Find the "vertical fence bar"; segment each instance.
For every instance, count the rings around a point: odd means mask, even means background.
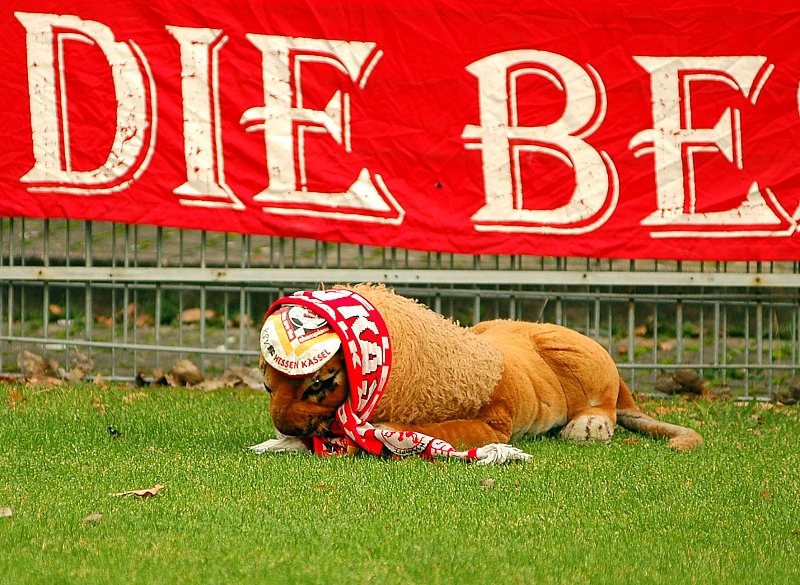
[[[30,289],[24,283],[20,283],[19,288],[19,326],[20,336],[26,336],[26,296],[25,291]],[[25,250],[26,238],[26,220],[23,216],[20,221],[19,262],[20,266],[24,266],[26,262],[25,260],[26,254]]]
[[[699,329],[698,350],[699,354],[696,363],[699,369],[699,374],[701,378],[704,378],[704,370],[703,365],[705,362],[705,335],[704,304],[701,302],[699,306]]]
[[[76,315],[73,314],[72,301],[72,289],[69,285],[65,285],[64,292],[65,290],[64,325],[65,353],[65,369],[70,370],[70,353],[67,351],[70,346],[69,342],[72,336],[72,327],[74,323]],[[66,243],[65,250],[65,262],[67,267],[71,266],[72,262],[72,221],[67,219],[65,238]]]
[[[771,400],[773,394],[774,354],[773,331],[773,324],[775,316],[775,309],[774,305],[770,304],[768,311],[767,340],[767,361],[768,367],[767,372],[767,390],[768,396]]]
[[[749,398],[750,364],[750,317],[749,308],[745,306],[745,322],[744,326],[745,332],[744,361],[745,366],[744,377],[744,394],[745,398]]]
[[[231,322],[229,319],[229,293],[227,285],[223,291],[222,295],[223,309],[222,325],[223,331],[223,347],[228,350],[229,324]],[[224,245],[223,266],[227,269],[229,266],[229,236],[226,232],[223,236]],[[226,370],[228,367],[228,362],[229,358],[227,352],[223,357],[223,365]]]
[[[563,313],[562,300],[560,296],[555,296],[555,323],[559,325],[563,325]]]
[[[720,352],[719,348],[720,342],[720,328],[721,324],[720,317],[720,304],[718,300],[713,303],[714,313],[713,321],[714,319],[713,332],[713,348],[712,353],[713,365],[716,369],[719,365],[720,361],[719,362]]]
[[[13,336],[14,328],[14,324],[13,319],[15,302],[14,301],[14,282],[9,282],[7,294],[7,332],[9,336]],[[12,268],[15,264],[14,255],[14,219],[10,218],[8,223],[9,227],[8,242],[8,258],[7,265]],[[21,350],[21,368],[24,373],[25,365],[24,352]]]
[[[676,359],[678,364],[683,364],[683,305],[682,300],[678,299],[676,303]]]
[[[635,326],[635,302],[633,298],[629,298],[627,306],[627,362],[632,366],[635,362],[635,340],[634,336]],[[631,391],[636,391],[636,369],[631,367],[631,387]]]
[[[118,291],[116,287],[111,286],[110,302],[111,306],[110,325],[111,329],[110,336],[112,346],[110,351],[111,355],[111,377],[116,379],[118,354],[117,347],[117,317],[118,313],[117,306]],[[111,250],[110,263],[112,267],[117,267],[117,223],[110,223],[111,233]]]
[[[49,316],[50,294],[50,284],[47,280],[43,282],[42,308],[43,306],[42,317],[42,335],[44,339],[49,339]],[[50,267],[50,220],[46,218],[43,222],[43,266]]]
[[[184,332],[184,312],[185,308],[184,301],[184,290],[180,290],[178,293],[178,344],[181,350],[178,354],[178,359],[184,359],[184,354],[181,348],[185,347]],[[180,268],[184,267],[184,230],[179,230],[178,255],[178,264]]]
[[[94,318],[93,303],[93,282],[87,281],[84,288],[84,311],[85,319],[84,334],[85,340],[91,342],[93,338],[93,322]],[[84,224],[84,265],[88,267],[93,267],[93,222],[87,220]],[[87,356],[91,356],[91,345],[86,347]]]
[[[659,339],[658,335],[659,331],[659,301],[655,299],[653,308],[652,325],[652,332],[653,352],[652,350],[654,372],[656,371],[656,367],[659,363],[658,359],[660,347],[659,346]]]
[[[129,324],[131,326],[134,344],[138,343],[138,317],[139,303],[138,286],[133,282],[132,291],[132,298],[130,316]],[[133,248],[132,261],[134,267],[138,267],[139,247],[139,225],[133,227]],[[134,371],[138,371],[139,366],[138,361],[138,351],[134,348],[133,357]]]
[[[792,363],[793,367],[791,371],[791,376],[794,377],[797,375],[797,371],[794,367],[798,365],[798,346],[800,343],[800,300],[793,307],[792,332],[792,340],[791,349]]]
[[[248,316],[246,304],[247,298],[244,286],[239,286],[239,315],[238,319],[239,335],[239,343],[238,348],[239,352],[243,352],[245,348],[246,329],[248,320]],[[242,235],[240,239],[241,252],[239,267],[243,269],[249,267],[249,257],[250,237]],[[272,240],[270,240],[270,265],[272,262]]]
[[[723,308],[722,317],[721,334],[720,336],[723,341],[723,350],[721,356],[722,365],[727,366],[728,362],[728,348],[729,342],[727,334],[728,328],[727,320],[728,310],[727,304]],[[722,383],[723,387],[727,387],[728,377],[728,368],[723,366],[722,371]]]
[[[206,331],[207,290],[206,286],[201,284],[200,287],[200,320],[199,324],[200,330],[200,348],[207,348]],[[207,232],[204,230],[200,232],[201,238],[200,247],[201,253],[200,268],[206,268],[207,264]],[[205,354],[200,352],[199,359],[199,366],[202,371],[205,366]]]
[[[763,349],[762,345],[763,335],[763,304],[760,300],[756,305],[756,357],[756,362],[759,366],[763,364]]]

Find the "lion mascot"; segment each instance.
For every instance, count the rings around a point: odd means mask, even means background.
[[[271,395],[269,410],[278,437],[251,447],[255,452],[310,451],[319,454],[365,451],[374,455],[460,458],[486,464],[529,459],[529,455],[507,444],[515,439],[559,430],[563,438],[578,441],[610,441],[616,424],[647,435],[669,438],[670,448],[685,452],[702,444],[702,437],[691,429],[659,421],[638,410],[610,355],[595,340],[558,325],[502,320],[487,321],[465,329],[413,300],[398,295],[383,285],[362,284],[318,291],[301,291],[278,300],[269,308],[260,334],[261,364],[266,389]]]

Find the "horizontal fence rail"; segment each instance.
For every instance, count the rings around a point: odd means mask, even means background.
[[[407,284],[421,283],[435,285],[462,283],[485,285],[615,286],[620,284],[619,272],[539,270],[531,273],[518,270],[408,269],[308,268],[182,268],[165,272],[164,267],[111,268],[107,267],[51,267],[22,266],[4,268],[4,279],[18,281],[42,281],[83,282],[87,281],[237,283],[267,283],[286,284],[310,280],[334,282],[377,282]],[[800,274],[743,273],[675,273],[642,271],[626,274],[624,282],[625,286],[737,287],[800,288]]]
[[[64,373],[80,361],[90,360],[95,371],[110,379],[127,380],[171,367],[177,359],[192,359],[208,377],[219,376],[232,366],[256,366],[258,358],[258,330],[265,310],[274,299],[299,289],[359,282],[382,282],[467,326],[493,317],[555,322],[578,330],[597,340],[610,352],[633,389],[648,392],[669,387],[669,377],[679,370],[693,369],[711,390],[746,397],[770,398],[788,388],[797,373],[800,320],[800,270],[797,263],[637,261],[443,254],[293,239],[66,220],[1,219],[0,218],[0,371],[13,375],[26,371],[26,362],[41,356],[56,362]]]

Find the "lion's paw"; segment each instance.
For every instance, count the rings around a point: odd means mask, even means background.
[[[301,440],[297,438],[284,435],[276,431],[276,438],[268,440],[259,444],[249,447],[250,450],[258,454],[262,454],[268,452],[276,453],[283,452],[292,452],[297,453],[308,452],[308,450]]]
[[[582,442],[597,441],[597,440],[605,442],[610,440],[613,435],[614,429],[613,422],[608,418],[602,415],[595,414],[578,416],[568,423],[561,431],[561,437],[570,440]]]

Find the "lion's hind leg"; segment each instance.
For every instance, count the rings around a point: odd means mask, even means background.
[[[613,417],[603,408],[587,408],[576,413],[561,431],[560,436],[565,439],[581,442],[599,441],[606,442],[612,438],[614,432],[615,422]]]

